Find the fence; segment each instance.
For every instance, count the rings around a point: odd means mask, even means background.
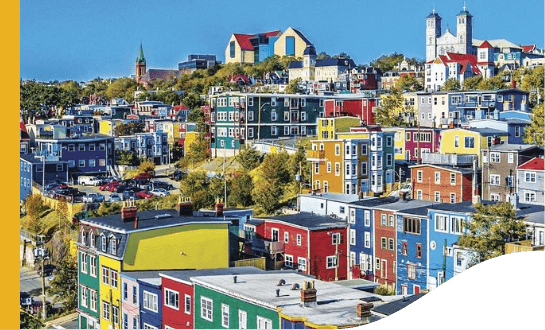
[[[240,267],[251,266],[264,270],[266,270],[266,258],[264,257],[258,257],[260,258],[255,258],[239,260],[233,262],[234,267]]]
[[[37,194],[41,195],[45,205],[54,210],[56,210],[58,204],[62,201],[55,199],[51,198],[43,195],[39,185],[33,186],[32,193],[33,194]],[[85,205],[85,203],[72,203],[67,201],[66,203],[67,207],[68,213],[69,218],[71,218],[77,213],[81,212],[83,209]]]

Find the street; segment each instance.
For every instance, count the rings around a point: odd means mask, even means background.
[[[29,293],[35,301],[41,301],[41,279],[35,270],[30,269],[25,267],[20,267],[20,291]],[[45,282],[46,292],[49,285],[49,281],[46,276]],[[51,302],[51,298],[46,294],[46,300]]]

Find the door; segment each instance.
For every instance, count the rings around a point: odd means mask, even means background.
[[[408,293],[408,289],[407,285],[401,285],[401,295],[407,295]]]
[[[272,240],[273,242],[277,242],[279,238],[279,230],[274,228],[272,230]]]
[[[382,259],[381,262],[381,278],[385,280],[386,278],[387,280],[387,260]]]
[[[414,285],[413,290],[413,294],[419,294],[420,292],[420,287],[418,285]]]

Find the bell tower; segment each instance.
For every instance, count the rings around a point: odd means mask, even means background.
[[[441,36],[441,22],[442,18],[436,13],[434,8],[431,14],[427,16],[426,21],[426,62],[433,60],[437,57],[437,38]]]
[[[457,22],[457,37],[458,49],[459,53],[464,54],[472,54],[476,55],[472,43],[473,39],[472,34],[472,16],[467,9],[464,2],[464,6],[461,12],[456,16]]]
[[[143,51],[142,43],[141,43],[138,57],[136,59],[136,66],[135,70],[136,76],[136,80],[139,84],[143,75],[145,75],[146,71],[146,62]]]

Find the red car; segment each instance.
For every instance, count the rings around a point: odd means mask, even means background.
[[[112,191],[111,189],[112,187],[116,187],[121,183],[117,181],[112,181],[104,185],[99,186],[99,190],[103,191],[107,190],[108,191]]]
[[[139,197],[143,199],[147,199],[150,198],[155,197],[155,195],[150,193],[150,192],[143,190],[135,194]]]
[[[139,179],[148,180],[152,178],[152,175],[148,173],[142,173],[138,175],[133,178],[134,179]]]

